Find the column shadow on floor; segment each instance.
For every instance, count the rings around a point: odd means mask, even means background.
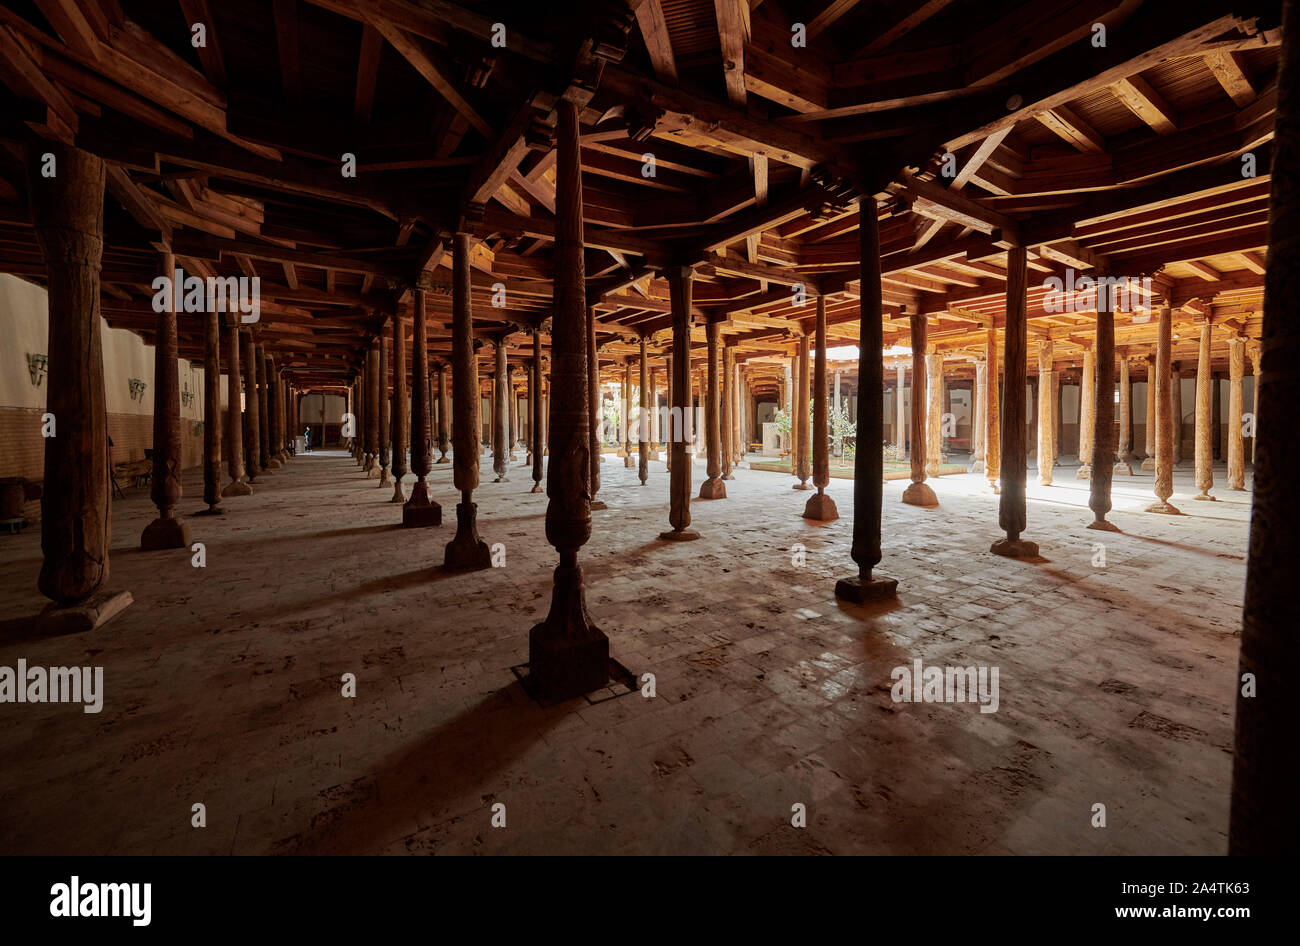
[[[421,736],[401,751],[387,758],[364,778],[373,784],[369,803],[357,804],[355,798],[347,798],[312,815],[310,830],[299,837],[293,853],[310,854],[351,854],[374,853],[379,841],[392,839],[393,829],[404,824],[428,826],[416,834],[434,834],[438,825],[465,815],[464,806],[454,804],[469,795],[482,796],[482,826],[489,831],[490,805],[494,777],[563,718],[561,714],[544,712],[529,700],[519,701],[509,691],[520,687],[517,681],[486,696],[460,714]],[[432,838],[421,839],[421,847],[432,853],[437,842]]]

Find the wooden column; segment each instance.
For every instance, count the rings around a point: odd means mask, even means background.
[[[1008,249],[1008,259],[1004,353],[1005,374],[1001,436],[1002,486],[999,511],[999,524],[1007,536],[993,544],[990,551],[1008,557],[1035,557],[1039,553],[1037,544],[1020,538],[1027,525],[1025,489],[1027,469],[1026,460],[1026,426],[1025,422],[1027,358],[1026,342],[1027,288],[1027,253],[1023,246]]]
[[[265,347],[260,344],[255,346],[255,366],[256,376],[258,424],[257,428],[259,464],[263,472],[267,473],[279,465],[270,465],[270,448],[269,394],[267,383]]]
[[[1090,479],[1092,468],[1096,399],[1096,361],[1094,347],[1091,343],[1085,343],[1083,355],[1080,391],[1079,458],[1081,464],[1077,472],[1077,479],[1082,480]]]
[[[734,422],[733,418],[734,386],[733,379],[735,366],[734,361],[734,347],[725,345],[725,339],[720,354],[720,458],[721,480],[734,480],[733,471],[734,458],[733,451]]]
[[[1215,497],[1208,492],[1213,486],[1213,442],[1211,424],[1213,388],[1211,374],[1211,322],[1207,319],[1201,322],[1199,352],[1196,381],[1195,420],[1195,482],[1199,492],[1193,499],[1203,501],[1215,501]]]
[[[204,501],[208,506],[208,513],[220,513],[222,456],[221,449],[220,373],[220,314],[214,305],[204,313],[204,438],[203,451],[204,483]]]
[[[985,453],[985,474],[993,494],[1000,493],[1001,460],[1001,393],[997,331],[991,319],[986,329],[986,359],[988,367],[988,383],[989,389],[986,410]]]
[[[1256,460],[1256,450],[1259,439],[1259,390],[1261,377],[1260,368],[1261,344],[1257,341],[1252,341],[1247,344],[1247,357],[1251,360],[1253,382],[1251,439],[1251,463],[1254,464]]]
[[[1089,505],[1096,519],[1087,528],[1108,531],[1120,531],[1105,518],[1112,507],[1111,490],[1116,458],[1115,397],[1115,369],[1114,298],[1113,291],[1107,284],[1099,283],[1097,291],[1096,350],[1097,378],[1094,399],[1094,423]]]
[[[860,249],[859,388],[853,490],[853,526],[851,555],[858,568],[858,574],[837,580],[834,593],[839,598],[859,605],[896,596],[897,580],[872,574],[881,559],[881,530],[883,483],[883,455],[879,446],[883,441],[883,345],[880,253],[877,210],[874,198],[865,195],[860,202],[859,245]]]
[[[380,404],[382,397],[380,377],[380,339],[374,338],[366,354],[365,429],[365,449],[367,457],[365,469],[367,478],[376,478],[380,476],[379,462],[380,434]]]
[[[553,701],[577,696],[604,687],[609,678],[609,641],[588,615],[578,552],[591,535],[589,475],[591,434],[587,335],[594,330],[589,321],[585,289],[578,107],[569,100],[561,100],[557,107],[556,209],[554,265],[554,304],[552,346],[552,417],[550,440],[553,451],[547,478],[546,536],[561,558],[555,571],[551,607],[546,619],[532,628],[529,635],[529,677],[539,698]]]
[[[254,481],[261,470],[258,398],[256,375],[256,349],[253,341],[251,329],[240,329],[239,331],[247,373],[244,378],[244,403],[243,422],[245,465],[247,476],[250,482]]]
[[[1054,433],[1055,426],[1053,417],[1052,392],[1055,385],[1053,365],[1053,344],[1050,338],[1038,340],[1038,410],[1039,414],[1037,463],[1040,485],[1051,486],[1053,482],[1052,470],[1055,456]]]
[[[912,406],[910,422],[911,459],[911,483],[902,494],[902,502],[927,508],[938,506],[938,500],[931,487],[926,484],[927,440],[926,406],[930,399],[927,395],[927,373],[926,358],[928,325],[926,315],[912,313],[909,318],[912,353]]]
[[[1171,371],[1173,376],[1172,387],[1173,433],[1173,460],[1175,467],[1183,461],[1183,449],[1182,442],[1183,428],[1182,377],[1181,366],[1179,362],[1171,362]]]
[[[587,347],[586,363],[588,372],[589,460],[589,478],[590,510],[604,510],[607,504],[596,498],[600,487],[600,464],[604,460],[601,452],[603,437],[603,416],[599,374],[599,358],[597,349],[594,308],[588,308],[585,335]]]
[[[451,415],[451,408],[449,403],[450,395],[446,374],[447,366],[445,362],[439,361],[436,367],[437,393],[437,448],[440,454],[435,464],[445,464],[451,462],[446,455],[451,446],[451,441],[449,431],[449,423]]]
[[[693,269],[677,266],[668,268],[665,274],[669,284],[673,334],[670,368],[671,419],[672,427],[669,448],[670,458],[670,518],[671,530],[660,533],[660,538],[672,540],[692,540],[700,538],[698,532],[690,529],[691,466],[688,448],[692,427],[691,404],[690,341]]]
[[[44,479],[41,500],[41,563],[38,590],[55,603],[44,616],[67,615],[67,630],[90,630],[132,603],[128,592],[111,595],[99,593],[108,577],[111,515],[108,437],[100,322],[105,166],[100,158],[56,141],[32,140],[27,147],[27,197],[35,234],[43,256],[48,289],[46,411],[55,417],[56,436],[44,438]],[[40,172],[47,153],[54,155],[58,176],[47,178]]]
[[[278,469],[284,466],[279,454],[279,443],[281,438],[279,381],[272,357],[268,354],[264,357],[266,416],[266,437],[268,456],[268,468]]]
[[[471,239],[468,233],[458,232],[453,237],[453,349],[452,355],[453,391],[453,484],[462,494],[456,508],[457,532],[445,548],[444,567],[448,569],[478,569],[491,567],[491,552],[477,532],[477,505],[473,501],[473,491],[479,484],[481,420],[480,415],[480,390],[472,315],[472,291],[470,261]],[[498,356],[504,362],[504,347]]]
[[[529,492],[533,493],[543,492],[540,484],[543,478],[543,458],[545,447],[545,421],[543,412],[541,332],[539,326],[532,327],[533,357],[531,364],[529,403],[531,414],[530,434],[531,438],[531,454],[533,486]]]
[[[506,389],[508,401],[507,419],[508,423],[507,451],[507,458],[511,463],[516,460],[515,451],[521,436],[521,431],[518,405],[519,399],[514,384],[514,369],[507,364],[506,375]]]
[[[656,459],[660,448],[661,434],[659,398],[659,368],[651,368],[650,373],[650,400],[651,410],[649,418],[651,443],[651,449]]]
[[[494,351],[495,365],[493,415],[494,419],[492,448],[493,452],[493,469],[496,475],[494,482],[507,482],[508,464],[509,420],[508,415],[511,385],[508,373],[507,348],[507,335],[503,334],[494,339]]]
[[[1132,391],[1127,347],[1116,348],[1119,362],[1118,440],[1116,450],[1116,458],[1113,470],[1115,474],[1135,475],[1131,465],[1132,452]]]
[[[155,342],[154,412],[153,423],[153,463],[151,487],[151,498],[158,510],[158,517],[146,527],[142,535],[141,546],[145,551],[178,548],[189,550],[191,536],[188,525],[174,514],[183,493],[181,482],[182,454],[179,405],[177,318],[174,306],[179,293],[167,293],[165,302],[158,314]],[[161,253],[161,269],[170,281],[177,274],[172,253]]]
[[[638,477],[642,486],[646,485],[648,479],[650,451],[650,400],[648,386],[649,381],[648,360],[648,337],[642,333],[639,340],[639,401],[638,434]]]
[[[1236,687],[1235,746],[1228,853],[1236,855],[1291,855],[1300,845],[1300,807],[1296,803],[1296,787],[1300,780],[1300,753],[1296,752],[1296,733],[1300,725],[1293,673],[1300,658],[1300,628],[1297,624],[1294,581],[1296,563],[1300,561],[1300,509],[1294,484],[1295,471],[1300,468],[1300,413],[1296,412],[1300,380],[1300,320],[1297,316],[1297,278],[1300,274],[1300,204],[1294,187],[1300,173],[1300,14],[1293,0],[1284,3],[1269,219],[1270,223],[1262,325],[1257,425],[1267,436],[1257,441],[1240,659]]]
[[[621,404],[620,417],[623,428],[619,452],[623,455],[625,468],[632,469],[635,465],[632,456],[631,429],[631,414],[633,402],[632,394],[633,382],[633,369],[630,356],[625,359],[621,388]]]
[[[394,503],[404,503],[406,498],[402,486],[402,479],[408,473],[407,456],[409,436],[407,371],[406,360],[405,317],[399,312],[393,315],[391,343],[392,351],[392,400],[390,410],[391,465],[394,491],[390,501]]]
[[[1244,446],[1242,427],[1243,403],[1243,380],[1245,356],[1245,340],[1239,336],[1228,339],[1229,361],[1229,389],[1227,467],[1228,489],[1240,492],[1245,489]]]
[[[928,388],[928,400],[926,426],[926,472],[929,477],[935,477],[939,475],[942,453],[942,431],[944,411],[944,367],[943,356],[930,344],[925,358]]]
[[[223,491],[222,496],[250,495],[253,491],[245,469],[243,413],[241,409],[241,380],[239,315],[235,313],[228,316],[229,362],[227,373],[227,429],[226,444],[231,481]]]
[[[793,488],[803,490],[811,489],[807,481],[811,474],[811,434],[809,421],[810,367],[809,351],[810,345],[807,333],[801,333],[798,340],[795,403],[795,416],[798,422],[795,441],[796,448],[795,452],[796,460],[794,472],[799,481]],[[824,304],[820,293],[817,298],[819,306]]]
[[[428,372],[426,309],[425,290],[414,288],[413,293],[413,332],[411,382],[411,468],[416,477],[410,497],[403,506],[402,526],[407,527],[427,527],[440,525],[442,520],[440,505],[430,499],[426,479],[432,468],[432,442]]]
[[[827,388],[827,322],[825,298],[819,294],[817,300],[815,331],[815,359],[813,381],[813,416],[812,420],[813,482],[818,492],[804,505],[803,518],[816,521],[832,521],[839,518],[836,505],[831,497],[825,494],[825,488],[829,483],[829,442]],[[883,402],[883,380],[880,389],[880,396]]]
[[[378,399],[378,464],[380,472],[380,486],[387,486],[390,480],[391,452],[391,402],[388,384],[389,372],[388,338],[381,332],[376,344],[378,348],[377,373]]]
[[[670,342],[670,350],[666,357],[667,388],[665,402],[665,470],[670,476],[671,484],[672,458],[673,454],[672,445],[675,439],[681,435],[681,415],[674,415],[673,407],[676,403],[674,392],[674,377],[673,359]]]
[[[707,459],[707,479],[702,482],[699,498],[705,500],[726,498],[726,489],[721,477],[721,428],[719,414],[719,345],[721,325],[718,321],[708,321],[706,325],[707,356],[706,385],[701,391],[704,398]]]
[[[987,421],[987,403],[988,399],[987,380],[987,363],[983,361],[975,361],[975,395],[974,416],[972,420],[972,460],[967,472],[983,474],[985,466],[985,432]]]
[[[1145,421],[1145,453],[1141,468],[1142,472],[1155,472],[1155,434],[1156,426],[1155,407],[1156,375],[1155,364],[1156,360],[1153,352],[1143,357],[1147,367],[1146,374]]]
[[[1160,305],[1158,327],[1155,375],[1156,453],[1154,492],[1158,501],[1147,508],[1148,512],[1179,515],[1179,510],[1168,502],[1173,493],[1172,482],[1174,459],[1175,424],[1173,398],[1173,387],[1179,382],[1171,367],[1172,335],[1172,316],[1169,300],[1165,298]]]

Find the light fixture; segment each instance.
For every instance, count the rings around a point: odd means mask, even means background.
[[[47,354],[29,353],[26,355],[29,371],[30,380],[33,386],[39,387],[47,371],[48,363],[48,358]]]

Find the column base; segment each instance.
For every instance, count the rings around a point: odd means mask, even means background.
[[[1113,475],[1122,475],[1131,476],[1135,475],[1131,464],[1127,461],[1118,461],[1114,466],[1113,471]]]
[[[432,527],[440,525],[442,521],[441,506],[429,499],[427,483],[419,480],[412,488],[411,498],[403,505],[403,527]]]
[[[266,469],[273,470],[282,468],[283,465],[279,459],[275,457],[270,457],[266,465]]]
[[[1202,493],[1193,497],[1194,501],[1217,501],[1217,498],[1207,493]]]
[[[932,489],[923,482],[913,482],[905,490],[902,497],[902,503],[927,508],[937,507],[939,504],[936,495]]]
[[[663,540],[672,541],[692,541],[700,538],[699,533],[689,529],[671,530],[659,533],[659,538]]]
[[[509,478],[503,473],[494,478],[493,482],[498,483],[509,482]]]
[[[221,492],[222,497],[241,496],[253,495],[253,488],[248,482],[241,480],[231,481]]]
[[[476,527],[476,517],[477,503],[461,502],[456,505],[457,523],[457,531],[452,541],[446,545],[443,568],[450,570],[460,570],[479,569],[491,567],[491,555],[488,545],[479,538]]]
[[[440,458],[435,461],[435,465],[446,464],[450,462],[449,458],[444,454]]]
[[[118,615],[133,603],[133,597],[129,591],[96,594],[80,602],[66,605],[51,603],[44,608],[37,619],[41,631],[52,636],[90,631],[103,625]]]
[[[160,516],[148,525],[142,534],[141,547],[143,551],[152,551],[179,548],[188,549],[191,543],[191,534],[187,524],[173,516]]]
[[[835,503],[829,495],[820,492],[809,499],[802,514],[803,518],[816,521],[830,522],[839,518],[838,511]]]
[[[1120,528],[1111,523],[1103,519],[1090,523],[1086,528],[1093,530],[1113,532],[1121,532]]]
[[[382,487],[388,485],[391,481],[390,475],[388,467],[381,467],[380,472],[380,481],[378,485]]]
[[[967,472],[977,474],[984,473],[986,468],[985,465],[985,460],[974,460],[968,467]]]
[[[535,494],[542,493],[543,491],[540,485],[540,482],[535,482],[533,486],[530,491],[531,494]]]
[[[635,463],[630,455],[626,455],[624,459],[624,468],[631,469],[635,467]]]
[[[224,515],[225,511],[219,504],[209,504],[208,508],[194,513],[195,516],[213,516]]]
[[[1090,481],[1091,477],[1091,464],[1086,464],[1079,467],[1076,474],[1077,479],[1081,480]]]
[[[1000,495],[1000,485],[996,482],[989,482],[989,492],[994,495]]]
[[[590,504],[590,510],[595,511],[599,511],[607,509],[607,504],[603,501],[593,499]]]
[[[836,598],[860,605],[896,598],[898,581],[891,578],[873,577],[865,581],[859,576],[837,580],[835,587]]]
[[[1154,472],[1155,468],[1155,461],[1154,457],[1148,457],[1142,461],[1140,468],[1142,472]]]
[[[702,500],[726,499],[726,490],[725,485],[720,478],[712,478],[702,482],[698,498]]]
[[[1159,501],[1146,508],[1145,512],[1170,515],[1181,515],[1181,511],[1167,502]]]
[[[990,551],[999,555],[1010,558],[1028,558],[1037,557],[1040,549],[1036,543],[1021,539],[1001,539],[992,544]]]
[[[609,644],[607,636],[591,621],[586,609],[581,568],[575,565],[568,567],[561,565],[555,570],[552,603],[547,619],[531,628],[529,635],[529,682],[538,698],[545,702],[556,702],[581,696],[606,686],[610,678]]]
[[[800,483],[794,484],[792,485],[792,489],[799,490],[809,490],[815,488],[809,484],[805,481],[801,481]]]
[[[395,477],[393,481],[394,491],[392,498],[390,500],[391,503],[405,503],[406,499],[403,489],[400,477]]]

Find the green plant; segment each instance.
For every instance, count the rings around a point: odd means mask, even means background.
[[[905,458],[904,451],[900,446],[888,443],[883,444],[883,458],[887,461],[902,462]]]

